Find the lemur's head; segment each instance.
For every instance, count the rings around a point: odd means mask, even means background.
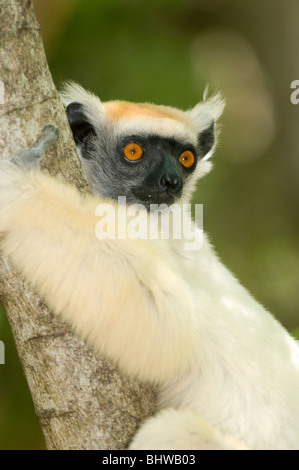
[[[171,204],[175,202],[188,201],[197,179],[207,173],[211,167],[209,160],[214,146],[214,123],[222,113],[223,103],[219,97],[215,97],[208,101],[199,104],[189,111],[181,111],[172,107],[116,101],[102,102],[98,98],[77,85],[70,83],[62,94],[66,107],[66,112],[85,174],[91,186],[93,193],[115,199],[119,196],[125,196],[128,203],[140,203],[148,208],[150,204]]]

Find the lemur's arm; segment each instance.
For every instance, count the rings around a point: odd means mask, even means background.
[[[192,298],[183,280],[168,267],[163,253],[159,252],[157,246],[149,240],[98,240],[95,235],[96,222],[95,208],[104,201],[94,196],[83,198],[75,189],[39,171],[39,161],[47,146],[57,139],[56,128],[47,125],[34,147],[0,164],[0,247],[18,271],[22,273],[44,299],[54,313],[59,314],[79,335],[130,373],[137,374],[142,378],[160,382],[186,371],[193,357],[194,340],[189,332],[195,331]]]

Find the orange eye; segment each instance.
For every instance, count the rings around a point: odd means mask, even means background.
[[[188,150],[186,150],[180,155],[179,160],[182,165],[186,168],[191,168],[193,165],[195,161],[195,157],[192,151]]]
[[[126,145],[123,150],[124,155],[128,160],[132,161],[136,161],[140,159],[143,155],[143,150],[141,146],[139,144],[135,143],[130,143]]]

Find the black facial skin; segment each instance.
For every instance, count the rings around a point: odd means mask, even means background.
[[[80,152],[84,171],[94,193],[106,197],[116,199],[120,196],[125,196],[128,204],[142,204],[148,209],[151,204],[165,204],[170,205],[180,199],[185,181],[196,167],[197,160],[203,157],[211,148],[214,142],[214,128],[213,124],[199,135],[198,145],[195,149],[190,143],[178,141],[172,138],[167,138],[156,135],[147,135],[143,134],[124,136],[116,134],[114,128],[104,119],[97,129],[92,126],[84,114],[82,105],[78,103],[72,103],[65,109],[72,130],[76,145]],[[143,148],[143,155],[139,160],[131,161],[126,158],[123,152],[124,147],[130,143],[137,143]],[[186,150],[192,151],[195,157],[194,165],[189,168],[184,167],[179,160],[179,156]]]
[[[131,186],[131,190],[136,200],[147,207],[151,204],[165,204],[170,205],[180,198],[182,194],[183,184],[188,175],[193,172],[196,166],[196,152],[191,144],[179,142],[174,139],[161,137],[154,135],[133,135],[126,136],[119,141],[116,150],[120,163],[130,171],[132,180],[138,175],[142,176],[141,184]],[[143,156],[138,161],[128,161],[123,154],[123,149],[127,144],[132,142],[137,143],[143,148]],[[179,156],[186,150],[190,150],[194,153],[195,157],[194,165],[190,168],[185,168],[179,161]]]

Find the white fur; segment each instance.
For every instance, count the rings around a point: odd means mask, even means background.
[[[232,450],[249,450],[247,446],[242,442],[227,434],[222,433],[210,425],[199,416],[188,408],[178,409],[168,408],[170,409],[163,409],[156,417],[148,419],[134,438],[132,443],[129,449],[136,450]]]
[[[131,449],[299,449],[299,352],[297,344],[277,321],[254,300],[217,258],[206,237],[201,250],[184,252],[184,240],[98,240],[95,236],[95,208],[104,200],[95,196],[82,198],[75,189],[33,169],[25,171],[10,164],[0,163],[0,219],[1,247],[12,263],[33,285],[54,312],[62,317],[75,331],[98,351],[112,359],[127,373],[135,375],[144,380],[159,384],[161,411],[143,425],[132,442]],[[90,99],[94,109],[101,110],[101,106]]]

